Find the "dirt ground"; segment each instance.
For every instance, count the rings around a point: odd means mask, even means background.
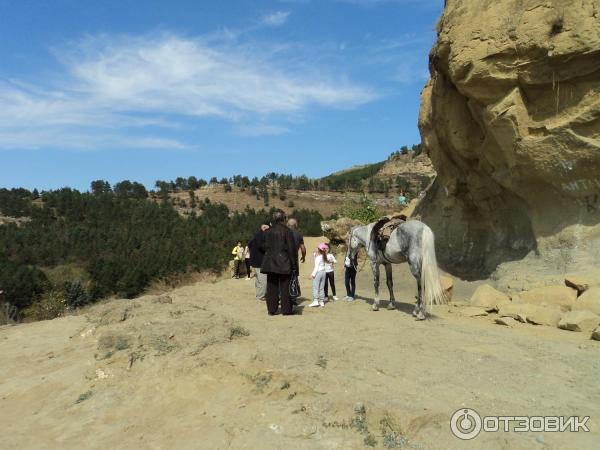
[[[96,305],[76,315],[49,321],[0,328],[0,421],[3,431],[0,443],[2,449],[76,448],[147,449],[244,448],[359,449],[364,447],[422,449],[597,449],[600,441],[600,342],[590,341],[584,334],[525,324],[512,328],[493,324],[493,317],[465,318],[455,305],[435,307],[431,320],[416,322],[410,314],[415,293],[414,280],[404,264],[395,269],[398,310],[370,311],[373,293],[368,267],[360,272],[357,281],[359,299],[351,304],[341,300],[317,309],[307,308],[308,300],[303,300],[298,315],[268,317],[264,303],[254,299],[254,281],[226,279],[213,283],[205,282],[131,300],[115,300]],[[484,416],[497,415],[519,416],[530,415],[590,416],[589,433],[498,432],[481,434],[472,441],[461,441],[450,433],[449,421],[454,411],[468,406]],[[467,299],[477,285],[455,280],[454,299]],[[302,292],[310,293],[308,274],[312,268],[308,261],[302,268]],[[336,272],[338,296],[344,296],[342,264]],[[318,240],[307,240],[311,249]]]

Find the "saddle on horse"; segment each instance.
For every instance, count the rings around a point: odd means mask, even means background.
[[[375,224],[372,230],[372,241],[374,241],[378,249],[382,251],[384,250],[388,242],[393,231],[399,226],[407,220],[407,216],[403,214],[397,214],[399,215],[386,216],[378,220]]]

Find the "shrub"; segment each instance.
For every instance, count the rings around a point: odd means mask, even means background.
[[[366,224],[377,220],[381,214],[377,208],[373,200],[365,195],[363,195],[359,206],[349,205],[344,206],[340,212],[341,216],[360,221]]]
[[[74,309],[83,306],[89,302],[89,297],[87,293],[79,280],[74,282],[67,282],[65,285],[65,302],[66,306],[70,309]]]
[[[42,295],[41,298],[24,311],[25,316],[37,320],[50,320],[63,315],[66,309],[66,303],[63,295],[60,291],[52,290]]]

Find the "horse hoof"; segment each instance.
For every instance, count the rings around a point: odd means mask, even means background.
[[[395,310],[396,308],[395,304],[390,303],[389,305],[388,303],[387,309],[390,310]]]
[[[379,307],[378,307],[374,305],[373,304],[372,310],[374,311],[378,311],[379,309]]]
[[[424,314],[420,313],[415,316],[416,320],[421,321],[421,320],[425,320],[426,318]]]

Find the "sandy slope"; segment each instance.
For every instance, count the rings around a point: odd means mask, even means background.
[[[438,307],[432,320],[416,323],[409,314],[415,284],[403,265],[396,270],[399,310],[372,312],[363,299],[352,304],[340,301],[317,310],[304,307],[298,317],[267,316],[264,304],[253,299],[253,282],[232,280],[182,287],[169,293],[173,303],[160,303],[157,296],[146,296],[132,301],[118,300],[94,306],[82,315],[0,329],[0,420],[3,430],[0,448],[141,448],[156,449],[179,448],[363,448],[369,440],[380,448],[506,448],[598,448],[600,437],[599,344],[577,333],[524,325],[513,330],[492,324],[492,318],[462,319],[456,307]],[[449,418],[455,410],[468,405],[483,414],[526,415],[590,415],[592,432],[575,434],[541,433],[488,433],[466,443],[450,435]],[[372,299],[369,273],[365,270],[359,274],[359,293]],[[467,297],[475,286],[457,282],[455,296]],[[358,401],[366,407],[366,421],[353,421]],[[309,293],[309,281],[304,277],[303,290]],[[304,276],[309,272],[308,262],[303,268]]]

